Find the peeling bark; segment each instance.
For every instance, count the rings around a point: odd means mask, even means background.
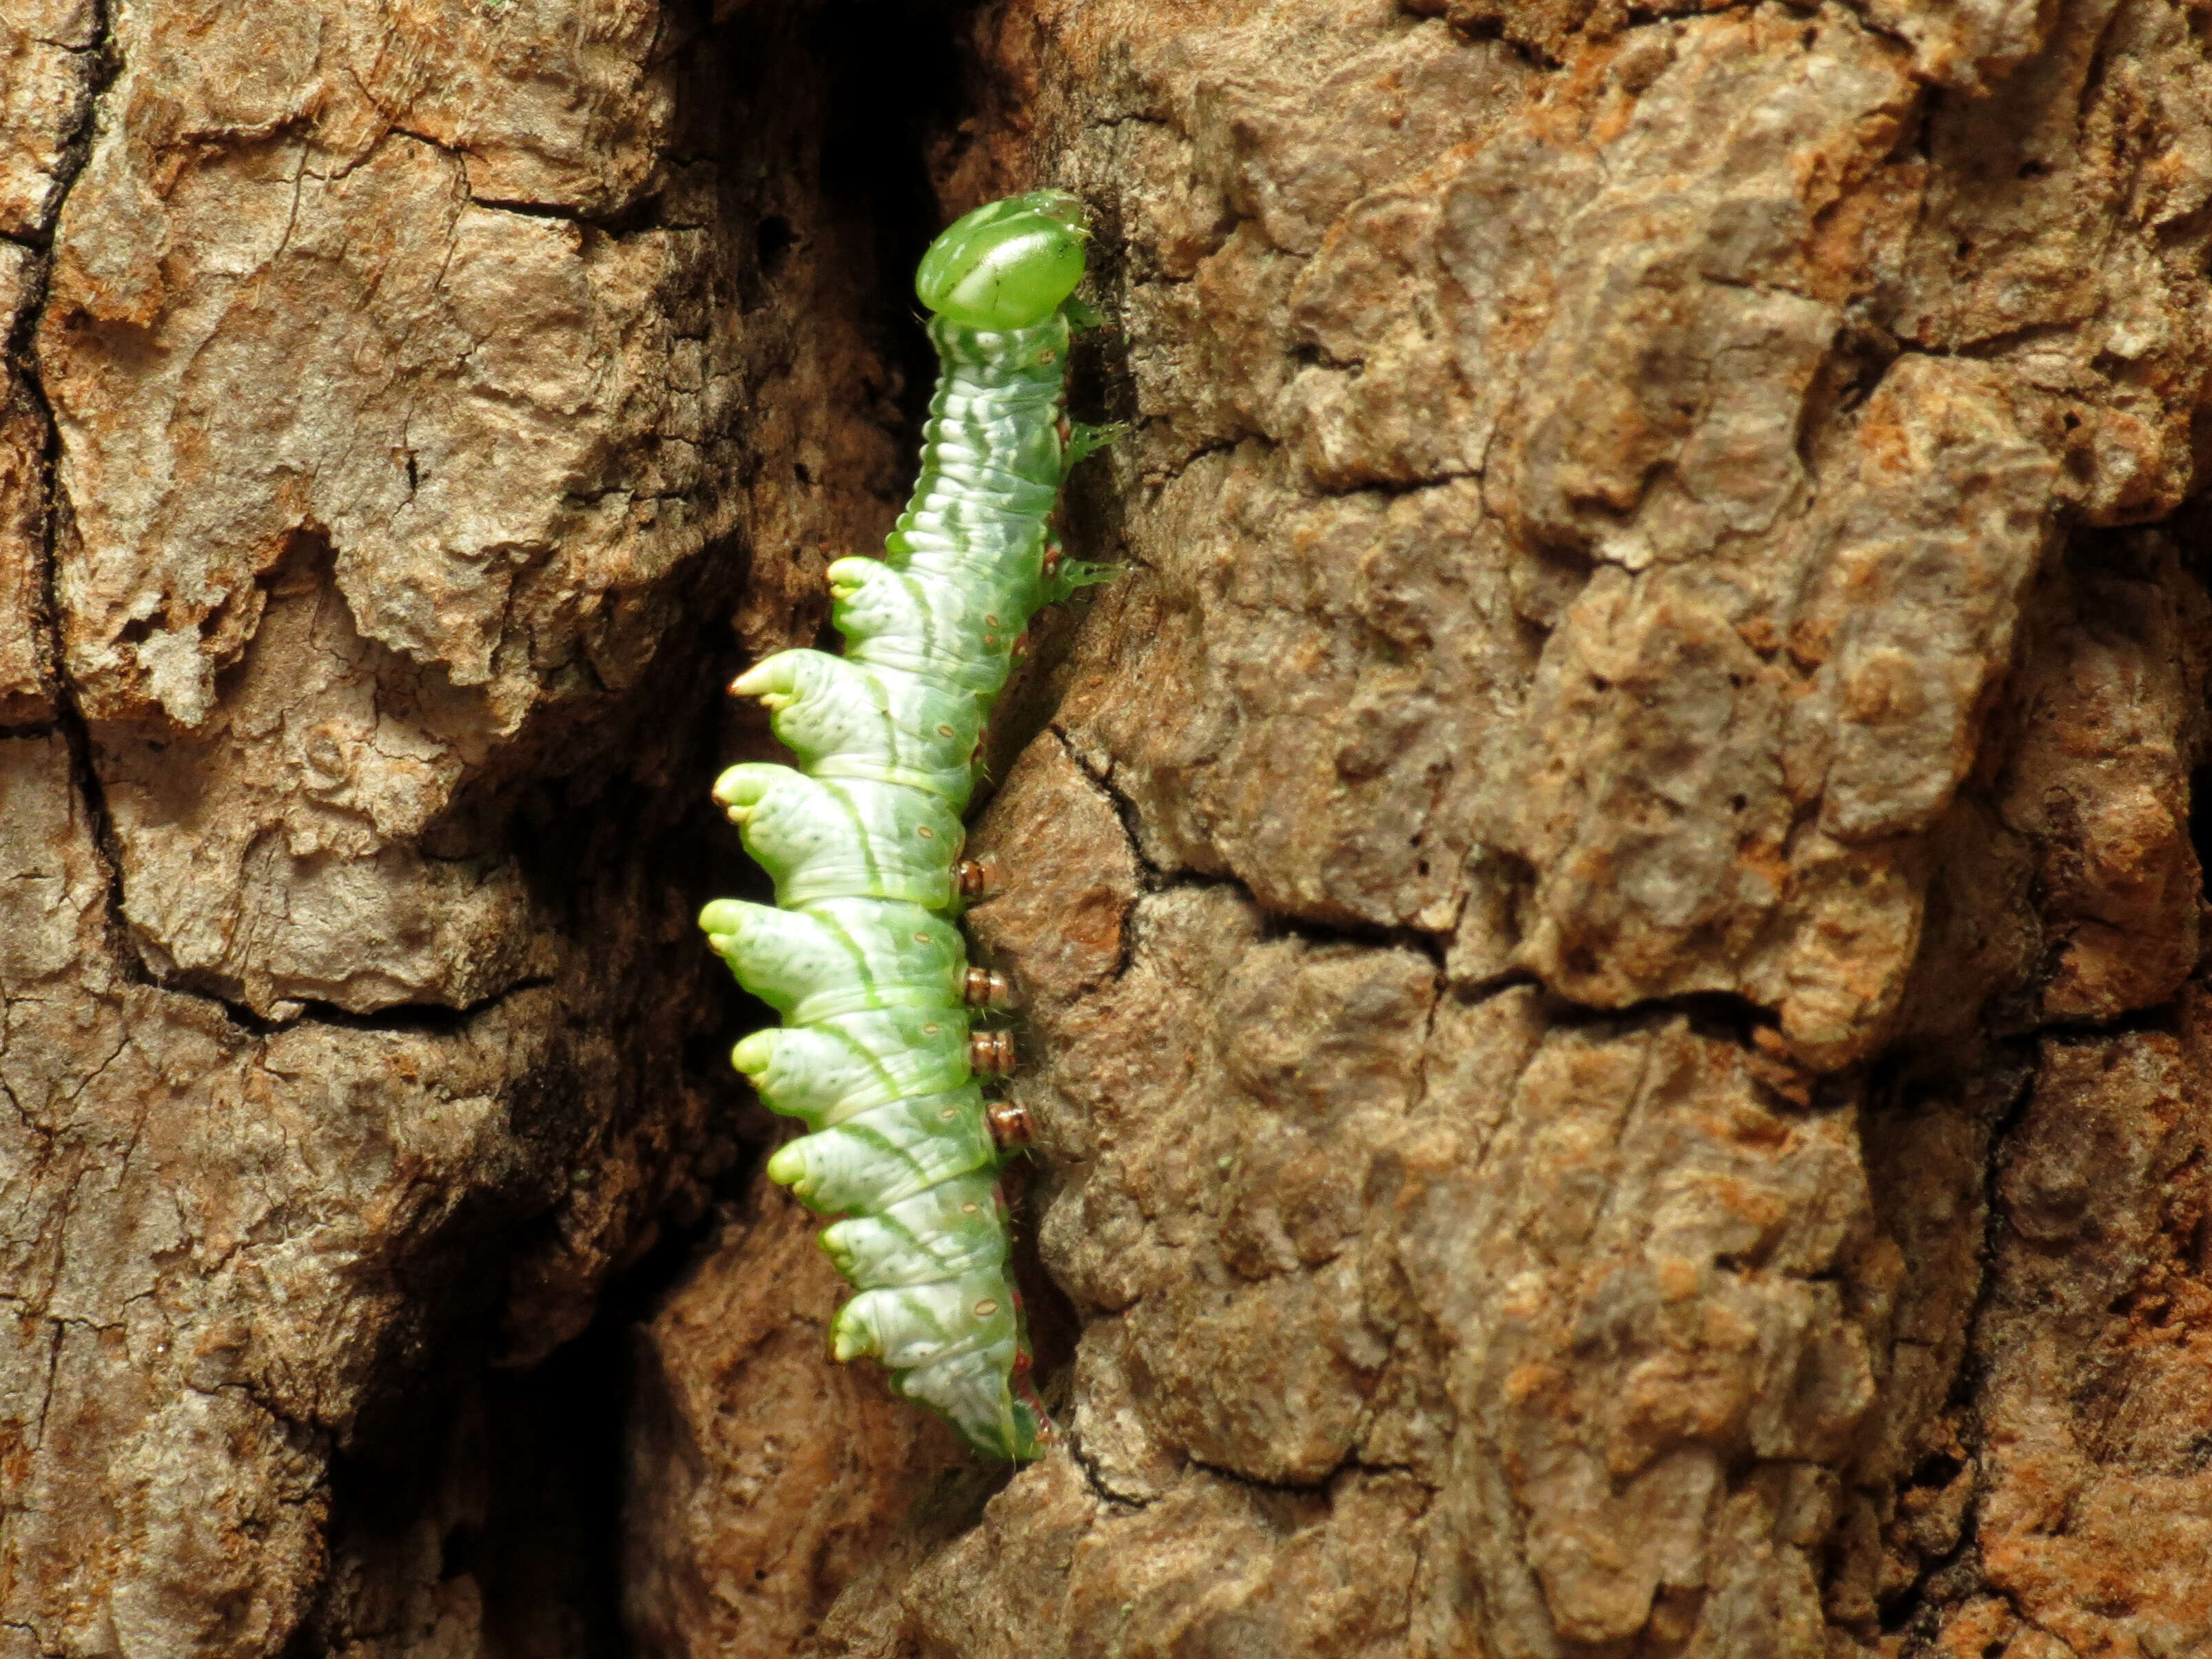
[[[678,3],[675,0],[45,1],[0,16],[0,1656],[896,1655],[2144,1656],[2210,1650],[2204,877],[2191,813],[2208,742],[2207,521],[2193,497],[2212,359],[2212,46],[2182,0],[1632,9],[1598,0]],[[717,763],[774,750],[717,684],[823,624],[824,563],[881,537],[927,370],[903,288],[921,241],[952,211],[1047,182],[1091,203],[1107,330],[1075,363],[1078,412],[1134,428],[1071,493],[1068,542],[1120,575],[1048,623],[991,738],[997,787],[975,836],[1006,875],[970,933],[1026,994],[1020,1098],[1042,1131],[1020,1207],[1042,1384],[1073,1433],[1036,1467],[994,1472],[821,1348],[840,1287],[758,1158],[779,1132],[721,1063],[754,1012],[712,972],[690,915],[750,878],[704,794]]]

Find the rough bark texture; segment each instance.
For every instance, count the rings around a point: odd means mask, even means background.
[[[23,0],[0,15],[0,1659],[678,1656],[2058,1659],[2212,1652],[2212,1025],[2191,786],[2210,740],[2212,525],[2193,504],[2212,367],[2212,14],[2178,0],[1627,8],[1607,0],[995,0],[969,9],[791,0]],[[690,912],[750,878],[703,799],[716,761],[773,749],[715,686],[741,660],[817,635],[826,558],[873,544],[896,507],[920,378],[905,272],[943,216],[1038,182],[1092,203],[1107,331],[1077,362],[1080,412],[1135,428],[1074,490],[1068,540],[1120,577],[1049,624],[994,738],[1000,784],[977,834],[1006,877],[971,931],[1029,999],[1018,1093],[1044,1129],[1022,1208],[1043,1380],[1069,1444],[1009,1479],[821,1351],[839,1288],[791,1201],[752,1172],[774,1127],[726,1074],[720,1048],[753,1018],[710,971]]]
[[[15,341],[0,546],[0,679],[13,725],[0,744],[1,1080],[0,1653],[143,1656],[567,1652],[615,1627],[610,1540],[619,1387],[600,1387],[583,1414],[481,1371],[532,1365],[584,1329],[608,1278],[700,1213],[737,1133],[717,1048],[735,1011],[702,959],[690,916],[709,886],[719,679],[750,652],[812,636],[823,555],[872,532],[898,483],[889,367],[877,355],[868,204],[824,197],[819,163],[833,82],[802,15],[726,21],[644,3],[193,4],[8,8],[5,265]]]

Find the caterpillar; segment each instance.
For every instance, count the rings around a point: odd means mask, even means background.
[[[760,697],[799,768],[744,763],[720,776],[713,793],[775,884],[775,906],[716,899],[700,915],[711,947],[785,1023],[741,1040],[732,1060],[773,1110],[801,1119],[809,1132],[774,1153],[767,1173],[816,1212],[841,1215],[819,1241],[855,1289],[830,1331],[836,1359],[872,1356],[889,1368],[895,1392],[937,1411],[979,1452],[1017,1462],[1036,1458],[1055,1431],[1029,1379],[1030,1357],[1021,1306],[1008,1273],[1009,1233],[999,1172],[1029,1138],[1019,1109],[984,1097],[982,1080],[1012,1070],[1012,1036],[979,1022],[1012,1000],[1003,976],[970,965],[954,917],[984,890],[984,872],[963,857],[963,813],[980,778],[981,736],[1031,615],[1103,573],[1062,556],[1048,525],[1069,470],[1111,434],[1066,425],[1062,414],[1070,338],[1097,318],[1073,295],[1084,273],[1088,232],[1079,200],[1044,190],[994,202],[961,217],[930,246],[915,277],[941,368],[925,428],[921,477],[879,560],[843,557],[827,570],[843,656],[798,648],[767,657],[733,682],[732,693]]]

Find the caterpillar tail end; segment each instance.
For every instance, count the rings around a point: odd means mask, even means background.
[[[980,1418],[932,1399],[926,1383],[917,1388],[920,1379],[913,1371],[894,1375],[894,1389],[908,1399],[937,1413],[970,1449],[985,1457],[1018,1463],[1033,1462],[1043,1457],[1061,1438],[1060,1432],[1027,1382],[1028,1358],[1025,1352],[1016,1364],[1014,1376],[1003,1386],[997,1410]]]
[[[1025,1333],[1020,1336],[1009,1380],[1012,1430],[1006,1451],[997,1454],[1017,1462],[1036,1462],[1062,1438],[1060,1431],[1036,1392],[1031,1378],[1032,1359]]]
[[[1018,1294],[995,1272],[941,1285],[863,1291],[841,1308],[830,1328],[832,1358],[842,1362],[865,1357],[880,1359],[890,1370],[894,1393],[939,1413],[969,1446],[984,1455],[1019,1462],[1041,1457],[1057,1434],[1030,1381],[1031,1364]],[[959,1309],[972,1309],[975,1322],[964,1328]]]
[[[1058,1429],[1042,1407],[1018,1398],[1012,1402],[1013,1428],[1002,1445],[976,1445],[978,1450],[1016,1463],[1039,1461],[1061,1438]]]

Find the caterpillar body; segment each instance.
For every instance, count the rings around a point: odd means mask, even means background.
[[[1099,574],[1058,556],[1048,525],[1068,470],[1105,434],[1066,428],[1061,414],[1069,340],[1091,316],[1072,295],[1083,274],[1087,230],[1076,198],[1049,190],[997,201],[963,217],[931,245],[915,276],[942,370],[926,423],[920,480],[879,560],[841,558],[828,571],[844,656],[795,649],[765,659],[735,681],[732,692],[760,696],[799,769],[748,763],[725,772],[714,793],[775,885],[775,907],[718,899],[700,917],[713,947],[785,1023],[739,1042],[732,1058],[773,1109],[802,1119],[810,1133],[776,1151],[767,1170],[814,1210],[842,1215],[820,1242],[856,1289],[831,1328],[835,1358],[875,1357],[890,1370],[895,1390],[939,1412],[979,1451],[1018,1461],[1036,1457],[1054,1431],[1031,1387],[1023,1314],[1008,1273],[1009,1234],[997,1176],[1020,1139],[1017,1115],[985,1097],[980,1078],[1011,1068],[1011,1038],[976,1024],[977,1012],[1007,1001],[1003,979],[970,966],[954,918],[978,878],[959,858],[984,727],[1030,615]]]

